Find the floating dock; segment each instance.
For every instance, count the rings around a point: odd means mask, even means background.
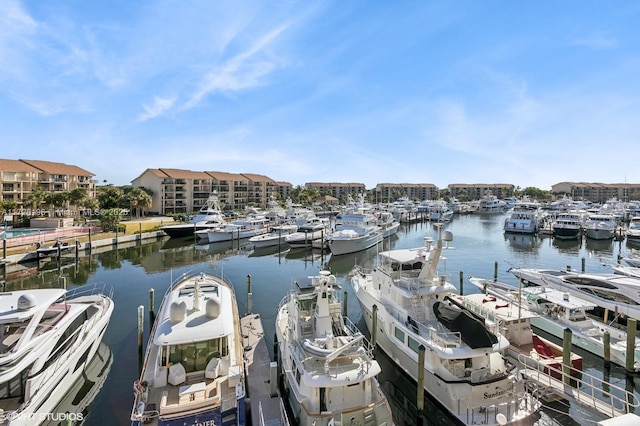
[[[250,401],[252,426],[276,426],[288,424],[284,412],[284,407],[281,401],[277,387],[277,364],[270,360],[260,316],[256,314],[248,314],[241,318],[241,331],[243,339],[245,367],[246,371],[248,395]]]

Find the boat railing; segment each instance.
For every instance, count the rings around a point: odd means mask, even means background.
[[[65,296],[67,300],[75,298],[84,296],[103,295],[111,299],[113,298],[113,294],[114,290],[112,286],[108,286],[107,284],[102,282],[98,282],[68,289]]]
[[[640,406],[640,402],[634,392],[619,386],[607,380],[592,375],[583,370],[579,377],[569,376],[572,389],[569,393],[565,391],[564,380],[566,374],[570,375],[570,370],[565,374],[562,369],[541,363],[537,363],[524,370],[523,375],[537,384],[554,389],[559,387],[559,392],[565,395],[571,395],[573,399],[582,405],[591,406],[601,412],[609,410],[606,414],[614,417],[622,412],[628,413],[637,411]],[[523,362],[527,359],[526,355],[521,354],[517,357],[519,362]],[[562,380],[555,378],[560,376]]]
[[[537,399],[525,391],[517,391],[514,385],[510,390],[506,391],[505,396],[509,397],[508,401],[497,404],[483,404],[472,406],[469,405],[469,401],[462,398],[458,399],[457,408],[457,415],[461,417],[466,417],[466,424],[487,424],[491,423],[490,416],[495,416],[497,411],[504,414],[508,420],[524,408],[527,412],[532,412],[538,409],[540,404]]]

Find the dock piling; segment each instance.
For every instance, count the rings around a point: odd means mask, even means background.
[[[636,342],[637,319],[628,317],[627,320],[627,348],[636,348]],[[635,350],[627,350],[626,355],[626,364],[625,368],[627,373],[632,373],[636,370],[634,369],[635,355]]]
[[[563,338],[563,360],[562,367],[563,377],[563,381],[565,385],[570,385],[571,378],[571,374],[572,364],[571,366],[572,330],[569,328],[565,328]]]
[[[142,370],[143,358],[143,345],[144,323],[144,306],[140,305],[138,308],[138,360],[139,374]]]
[[[252,295],[251,280],[251,276],[249,273],[247,276],[247,314],[251,314],[252,312]]]
[[[417,425],[422,426],[423,422],[424,410],[424,379],[425,357],[425,351],[426,349],[424,345],[420,345],[418,349],[418,357],[417,392]]]
[[[149,319],[151,327],[154,324],[155,320],[155,303],[154,298],[155,292],[153,288],[149,289]]]

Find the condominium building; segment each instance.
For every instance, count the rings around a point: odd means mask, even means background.
[[[439,198],[438,189],[434,184],[423,183],[419,184],[403,183],[378,183],[375,189],[377,201],[389,203],[393,202],[402,197],[405,197],[411,200],[417,201],[428,200],[433,200]]]
[[[448,184],[449,196],[465,200],[478,200],[489,194],[494,195],[501,199],[513,196],[515,187],[513,184],[499,183],[494,184],[478,183],[473,184]]]
[[[22,206],[23,202],[32,191],[39,186],[46,192],[54,193],[58,192],[71,191],[78,188],[84,188],[89,197],[95,197],[96,191],[96,183],[93,179],[94,174],[75,165],[68,165],[63,163],[37,160],[21,160],[0,159],[0,179],[3,202],[15,202],[18,206]]]
[[[604,203],[609,200],[616,198],[622,201],[640,200],[640,184],[618,183],[607,184],[603,183],[575,182],[560,182],[552,186],[552,193],[558,195],[565,194],[576,200],[588,200],[595,203]]]
[[[364,183],[344,183],[330,182],[326,183],[320,182],[309,182],[305,184],[305,188],[317,190],[320,195],[329,195],[341,201],[346,202],[348,196],[351,195],[352,197],[358,194],[367,192]]]
[[[212,192],[216,191],[220,204],[223,209],[241,210],[247,206],[266,207],[270,198],[282,192],[279,184],[266,176],[255,174],[238,174],[215,171],[195,171],[165,168],[148,169],[132,181],[133,187],[143,187],[152,191],[152,205],[147,211],[151,213],[160,214],[189,213],[199,210],[205,203]]]

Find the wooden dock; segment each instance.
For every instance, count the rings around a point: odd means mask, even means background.
[[[270,360],[260,316],[256,314],[248,314],[241,318],[241,331],[243,339],[245,365],[247,380],[247,394],[250,400],[252,426],[278,426],[287,424],[277,386],[277,371],[274,363]]]

